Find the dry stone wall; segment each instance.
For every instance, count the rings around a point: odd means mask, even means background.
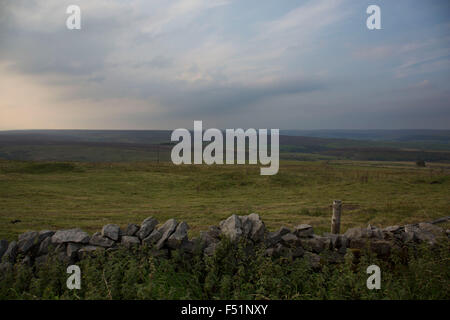
[[[342,261],[348,250],[360,250],[366,248],[381,256],[387,256],[396,248],[424,243],[433,246],[441,239],[449,240],[450,232],[434,224],[447,221],[450,217],[445,217],[430,223],[422,223],[399,226],[391,226],[381,229],[370,225],[366,228],[351,228],[343,234],[334,234],[326,233],[322,235],[315,234],[312,225],[301,224],[291,229],[283,227],[274,232],[268,232],[258,214],[253,213],[245,216],[232,215],[217,226],[211,226],[208,231],[201,232],[198,238],[188,239],[188,224],[171,219],[160,225],[154,217],[146,218],[140,225],[130,224],[123,231],[118,225],[112,224],[105,225],[102,229],[91,236],[79,228],[54,231],[47,230],[39,231],[30,231],[19,235],[17,241],[0,240],[0,270],[11,268],[14,263],[19,262],[30,264],[45,262],[52,250],[57,253],[59,258],[68,263],[73,263],[94,252],[115,250],[121,246],[129,249],[147,245],[152,248],[152,253],[157,256],[169,256],[173,250],[180,250],[191,255],[196,247],[204,255],[212,255],[221,239],[225,237],[234,242],[243,241],[264,247],[266,255],[274,257],[290,257],[295,258],[306,257],[314,264],[318,264],[322,258],[319,254],[326,253],[328,261],[334,263]]]

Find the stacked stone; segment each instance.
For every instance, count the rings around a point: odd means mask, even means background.
[[[55,231],[30,231],[20,235],[17,241],[0,240],[0,270],[11,268],[19,256],[24,258],[20,262],[28,264],[39,264],[45,262],[49,255],[50,247],[54,249],[59,258],[64,262],[73,263],[94,252],[115,250],[121,246],[129,249],[145,245],[151,247],[154,256],[168,256],[172,250],[180,250],[191,255],[196,247],[206,255],[213,255],[221,238],[226,237],[233,242],[244,240],[255,245],[264,245],[266,256],[277,257],[306,258],[317,268],[324,256],[330,264],[342,261],[349,248],[359,250],[366,248],[383,257],[389,255],[393,248],[400,248],[405,245],[424,243],[433,246],[441,238],[448,239],[450,232],[430,223],[411,224],[403,226],[391,226],[381,229],[370,225],[366,228],[351,228],[344,234],[330,234],[316,235],[311,225],[301,224],[291,229],[283,227],[274,232],[268,232],[263,222],[257,213],[243,216],[232,215],[217,226],[211,226],[208,231],[200,232],[200,237],[188,240],[188,226],[186,222],[178,222],[174,219],[170,219],[158,227],[158,221],[152,217],[147,218],[139,225],[130,223],[124,231],[116,224],[105,225],[101,231],[90,236],[79,228]]]

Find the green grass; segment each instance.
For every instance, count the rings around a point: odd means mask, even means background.
[[[329,230],[332,199],[340,199],[344,202],[342,222],[342,231],[355,226],[365,226],[369,223],[380,226],[426,221],[449,215],[450,201],[450,168],[447,164],[423,168],[415,167],[414,163],[405,163],[333,161],[319,161],[309,162],[291,161],[281,162],[279,174],[272,176],[260,176],[258,166],[177,166],[167,163],[77,163],[0,161],[0,238],[11,240],[28,230],[56,229],[78,227],[90,232],[99,231],[104,224],[116,223],[122,226],[132,222],[139,223],[145,218],[152,215],[162,222],[170,218],[186,221],[191,227],[192,236],[232,214],[258,213],[271,231],[283,225],[292,226],[302,223],[312,224],[318,233]],[[17,219],[22,221],[14,225],[10,221]]]

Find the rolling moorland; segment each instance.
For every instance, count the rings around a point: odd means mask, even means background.
[[[38,130],[34,131],[0,131],[0,236],[9,239],[29,229],[50,229],[77,226],[95,231],[105,223],[119,223],[138,222],[150,215],[154,215],[161,221],[172,217],[189,222],[193,234],[235,213],[244,214],[255,212],[260,214],[271,230],[284,224],[309,223],[321,231],[329,231],[330,203],[335,199],[344,200],[343,229],[369,223],[382,226],[409,222],[424,221],[448,215],[450,206],[450,131],[405,131],[391,132],[339,131],[334,133],[346,139],[335,139],[322,137],[334,132],[324,131],[300,132],[321,137],[289,136],[282,134],[280,138],[281,165],[279,173],[274,176],[259,176],[259,166],[238,165],[232,166],[175,166],[170,163],[170,152],[172,145],[169,131],[104,131],[74,130]],[[426,160],[426,167],[418,167],[415,162],[419,159]],[[420,149],[424,142],[431,149]],[[357,140],[358,136],[372,140]]]
[[[0,160],[0,238],[13,239],[20,233],[30,230],[70,228],[76,226],[91,232],[108,223],[116,223],[124,227],[129,222],[139,223],[145,218],[152,215],[161,221],[171,218],[186,221],[191,227],[190,232],[194,235],[234,213],[238,214],[259,213],[271,231],[283,225],[292,226],[301,223],[311,224],[319,232],[328,231],[331,212],[330,205],[333,199],[342,199],[344,204],[342,222],[343,231],[352,226],[365,226],[369,223],[382,227],[396,224],[426,221],[448,215],[450,206],[450,166],[446,164],[429,164],[423,169],[410,162],[304,161],[281,161],[279,174],[272,176],[260,176],[258,166],[176,166],[169,163],[141,162],[96,163],[78,162],[31,162]]]
[[[26,130],[22,131],[0,131],[0,158],[12,160],[36,160],[98,162],[170,161],[170,151],[174,143],[170,141],[171,131],[74,130]],[[426,161],[441,162],[450,162],[450,130],[422,130],[370,131],[321,130],[315,131],[281,130],[280,135],[280,158],[286,160],[343,160],[392,161],[415,161],[421,159]]]
[[[280,172],[274,176],[259,176],[259,166],[175,166],[170,163],[170,131],[35,130],[31,131],[0,131],[0,237],[12,238],[29,229],[70,227],[74,225],[94,231],[107,222],[115,223],[138,222],[150,215],[154,215],[161,221],[172,217],[187,221],[193,233],[217,222],[233,213],[259,212],[270,228],[276,228],[283,224],[310,223],[320,230],[327,231],[330,213],[329,205],[333,199],[343,199],[344,205],[343,229],[369,223],[383,225],[426,220],[448,215],[450,183],[450,131],[310,131],[287,131],[291,136],[280,134]],[[426,168],[416,167],[415,160],[426,160]],[[323,137],[332,134],[345,137],[338,139]],[[322,137],[296,136],[298,132]],[[362,137],[371,140],[357,140]]]
[[[275,231],[281,226],[293,227],[302,223],[313,225],[316,234],[329,233],[332,199],[343,199],[341,233],[352,227],[366,227],[369,223],[379,227],[429,221],[449,215],[450,201],[450,168],[446,140],[409,141],[385,140],[334,139],[325,137],[280,136],[281,160],[279,174],[272,176],[260,176],[259,166],[242,165],[214,166],[173,165],[169,161],[170,143],[167,139],[168,132],[66,131],[62,132],[4,132],[0,133],[0,239],[15,240],[18,235],[30,230],[54,230],[78,227],[92,234],[106,224],[115,223],[124,229],[128,223],[138,223],[151,215],[161,222],[172,218],[189,223],[189,236],[194,237],[232,214],[244,215],[255,212],[261,216],[269,231]],[[65,289],[66,273],[62,262],[53,260],[36,270],[20,263],[11,271],[0,278],[0,299],[299,299],[448,299],[448,247],[433,251],[411,252],[406,264],[396,262],[401,256],[382,261],[365,255],[357,266],[351,259],[338,266],[324,266],[320,271],[312,270],[305,259],[277,261],[263,256],[249,257],[226,244],[213,257],[196,257],[188,261],[176,255],[167,260],[151,259],[146,251],[129,253],[121,251],[81,261],[85,286],[79,293]],[[373,263],[383,267],[383,290],[370,292],[365,286],[367,265]],[[425,160],[426,167],[416,165],[416,160]],[[450,222],[439,225],[445,229],[450,228]]]

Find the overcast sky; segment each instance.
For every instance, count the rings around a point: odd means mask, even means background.
[[[450,0],[393,0],[389,1],[315,0],[310,1],[272,0],[0,0],[0,130],[19,129],[173,129],[178,127],[193,128],[193,120],[204,120],[204,127],[229,128],[331,129],[409,129],[419,128],[450,129]],[[368,30],[366,26],[366,9],[371,3],[381,6],[381,30]],[[66,25],[66,8],[73,3],[81,7],[81,30],[67,30]]]

